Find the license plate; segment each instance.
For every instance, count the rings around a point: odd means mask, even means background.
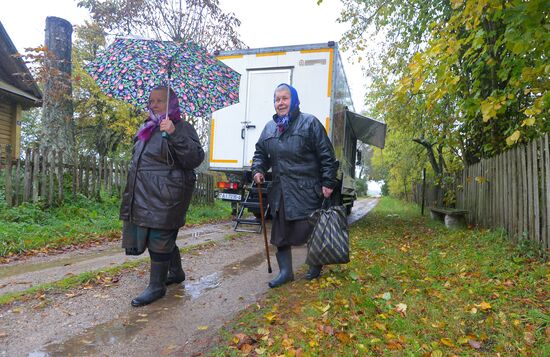
[[[219,199],[222,199],[236,201],[241,201],[241,196],[240,194],[236,194],[220,192],[218,196]]]

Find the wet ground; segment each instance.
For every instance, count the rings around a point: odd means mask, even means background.
[[[121,275],[116,283],[99,286],[79,288],[59,294],[47,294],[0,308],[0,356],[193,356],[207,351],[216,343],[219,329],[234,317],[237,312],[256,302],[269,290],[267,283],[278,271],[274,256],[275,247],[269,247],[273,274],[268,273],[263,235],[254,233],[234,234],[231,222],[213,225],[182,229],[177,243],[181,248],[210,242],[215,243],[182,255],[182,263],[188,279],[182,284],[169,287],[166,297],[148,306],[137,308],[130,307],[130,300],[142,291],[148,280],[148,263]],[[71,275],[117,266],[129,260],[142,258],[125,256],[117,243],[55,256],[36,257],[25,261],[0,266],[0,294],[23,290],[38,284],[57,281]],[[356,202],[348,221],[352,223],[364,216],[378,202],[372,198]],[[293,261],[297,271],[295,284],[303,284],[305,247],[293,248]]]

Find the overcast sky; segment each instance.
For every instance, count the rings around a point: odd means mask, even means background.
[[[344,31],[348,28],[347,24],[340,24],[336,22],[341,8],[340,0],[324,0],[320,7],[315,0],[220,0],[220,5],[225,12],[233,12],[242,23],[239,30],[242,39],[250,48],[319,43],[339,40]],[[26,47],[35,47],[44,43],[45,20],[47,16],[54,16],[64,18],[74,25],[82,24],[89,16],[86,10],[77,7],[77,0],[0,0],[2,2],[0,16],[0,20],[17,49],[22,53]],[[347,55],[343,53],[343,60],[346,73],[351,90],[356,111],[363,110],[362,100],[365,91],[363,87],[365,82],[360,69],[358,65],[352,65]]]

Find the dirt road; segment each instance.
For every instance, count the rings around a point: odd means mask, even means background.
[[[18,302],[0,308],[0,356],[159,356],[193,356],[209,350],[218,338],[218,330],[241,310],[256,302],[269,290],[267,283],[278,271],[274,256],[274,247],[270,248],[273,274],[268,274],[262,234],[234,234],[230,223],[181,229],[178,241],[179,247],[192,246],[209,242],[213,243],[192,253],[182,254],[182,262],[188,278],[183,284],[169,287],[166,297],[148,306],[137,308],[130,307],[130,300],[142,291],[148,280],[148,263],[121,274],[117,283],[76,289],[59,294],[47,294],[22,302]],[[137,258],[125,256],[116,243],[90,249],[54,256],[35,257],[26,261],[0,266],[0,294],[24,290],[37,284],[57,281],[69,275],[109,268]],[[364,215],[378,203],[374,198],[356,201],[349,223],[353,223]],[[305,247],[293,248],[293,260],[297,271],[295,284],[303,284],[304,271]]]

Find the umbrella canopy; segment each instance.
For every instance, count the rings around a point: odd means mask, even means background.
[[[109,96],[128,102],[142,109],[147,109],[149,94],[153,88],[160,86],[170,86],[176,93],[180,101],[181,111],[192,116],[205,116],[214,111],[238,102],[240,74],[224,64],[197,44],[123,38],[117,38],[114,42],[98,55],[94,61],[85,66],[86,70],[100,87],[103,92]]]

